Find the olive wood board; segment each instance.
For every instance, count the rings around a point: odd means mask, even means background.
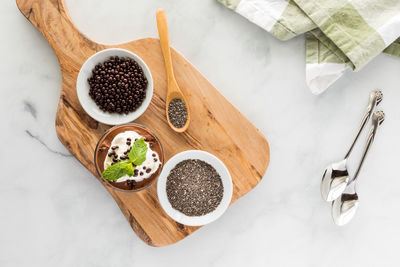
[[[94,42],[80,32],[72,23],[63,0],[17,0],[17,5],[23,14],[47,39],[59,59],[62,75],[62,88],[55,121],[57,136],[62,143],[87,169],[101,181],[96,172],[94,164],[94,150],[101,135],[110,127],[94,120],[83,110],[77,98],[76,85],[77,76],[82,65],[93,54],[101,50],[112,47],[124,48],[133,52],[142,58],[150,68],[154,82],[154,95],[148,109],[136,122],[149,128],[158,136],[164,148],[166,161],[178,152],[193,149],[208,151],[222,160],[230,171],[233,182],[233,195],[231,204],[254,188],[261,181],[269,164],[270,152],[267,140],[257,128],[253,125],[226,99],[180,54],[172,49],[172,58],[177,82],[185,95],[192,111],[190,128],[184,133],[177,133],[169,128],[165,115],[165,103],[167,88],[167,79],[159,39],[147,38],[117,45],[105,45]],[[105,187],[112,196],[136,233],[146,244],[153,246],[165,246],[184,239],[199,228],[182,225],[171,219],[162,209],[157,199],[156,182],[150,188],[136,193],[126,193],[115,191],[107,186]]]

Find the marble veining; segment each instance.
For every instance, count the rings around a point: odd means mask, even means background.
[[[26,111],[31,114],[34,119],[37,119],[37,112],[36,107],[33,105],[34,104],[28,101],[25,101],[23,102],[25,111]]]
[[[26,134],[30,137],[38,142],[43,146],[50,152],[55,154],[58,155],[65,157],[71,157],[73,156],[69,153],[70,154],[60,152],[53,149],[48,146],[39,136],[32,134],[29,130],[25,130]],[[30,110],[30,112],[34,111],[35,110]]]
[[[157,37],[155,14],[156,8],[163,7],[168,15],[171,44],[199,69],[222,94],[259,128],[269,141],[271,150],[271,162],[267,174],[256,188],[229,208],[219,220],[201,229],[177,244],[162,248],[148,247],[134,234],[115,202],[104,188],[58,141],[55,131],[55,116],[60,95],[61,75],[57,59],[48,43],[20,13],[13,0],[0,2],[1,62],[0,116],[2,148],[0,152],[0,266],[150,266],[325,266],[397,266],[399,261],[400,223],[400,182],[397,170],[400,158],[400,107],[400,60],[386,55],[380,55],[358,73],[348,73],[323,94],[317,97],[311,94],[305,83],[304,62],[304,38],[300,36],[288,42],[281,42],[214,0],[145,0],[85,0],[66,0],[73,21],[81,31],[95,41],[110,44],[124,42],[144,37]],[[348,226],[340,228],[331,223],[328,204],[320,198],[319,186],[323,170],[329,163],[340,159],[354,137],[371,89],[383,89],[384,99],[380,106],[388,116],[379,131],[359,179],[358,193],[361,203],[355,218]],[[354,172],[365,138],[365,132],[349,163],[350,173]]]

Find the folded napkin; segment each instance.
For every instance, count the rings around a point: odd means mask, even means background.
[[[400,9],[400,0],[217,0],[269,32],[279,39],[286,40],[306,32],[306,81],[310,89],[315,95],[322,92],[343,75],[344,71],[349,68],[356,71],[360,69],[376,56],[382,52],[395,56],[400,57]]]

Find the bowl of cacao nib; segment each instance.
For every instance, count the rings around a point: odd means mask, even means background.
[[[148,187],[157,179],[163,167],[164,157],[163,149],[159,140],[155,134],[147,128],[134,122],[115,126],[106,131],[99,140],[95,150],[94,161],[98,175],[105,184],[115,190],[123,192],[138,192]]]
[[[88,58],[82,66],[78,75],[76,87],[79,101],[86,113],[94,119],[102,123],[110,125],[116,125],[130,122],[136,119],[144,113],[151,101],[153,93],[153,82],[150,70],[143,60],[140,57],[128,50],[117,48],[110,48],[98,52]]]
[[[198,150],[189,150],[177,154],[170,159],[164,166],[157,183],[157,192],[160,203],[165,212],[173,219],[182,224],[190,226],[201,226],[212,222],[219,218],[226,210],[229,206],[233,192],[233,186],[230,174],[228,170],[222,161],[213,155],[207,152]]]

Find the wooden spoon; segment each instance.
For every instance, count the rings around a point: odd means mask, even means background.
[[[190,110],[184,96],[177,83],[174,74],[172,63],[169,41],[168,33],[168,29],[166,17],[165,13],[163,9],[159,9],[156,13],[157,22],[157,26],[159,34],[160,42],[165,64],[168,80],[168,85],[166,103],[166,115],[169,126],[175,131],[180,133],[185,131],[188,127],[190,122]],[[168,109],[170,102],[174,99],[181,99],[185,104],[187,111],[187,118],[186,122],[184,126],[180,128],[175,127],[171,122],[168,113]]]

